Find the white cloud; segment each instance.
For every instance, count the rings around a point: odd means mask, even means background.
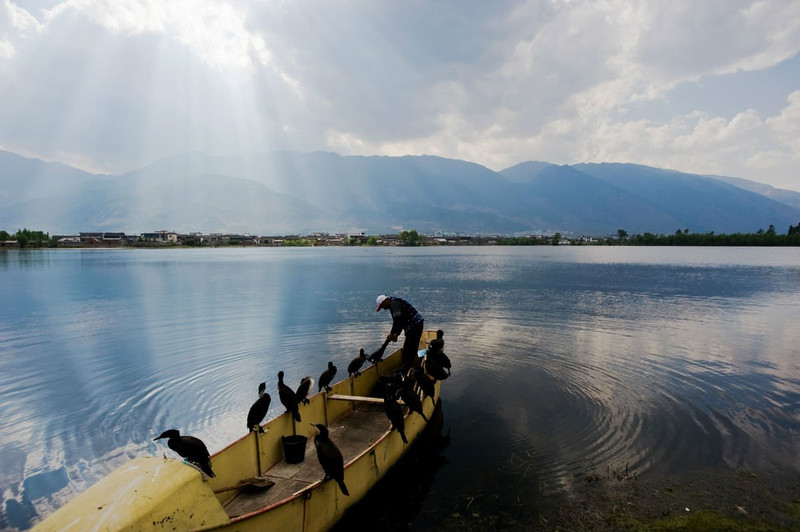
[[[781,111],[780,115],[768,118],[766,123],[776,140],[793,152],[800,153],[800,89],[788,96],[788,105]]]
[[[6,14],[0,20],[5,19],[11,28],[23,35],[31,31],[40,31],[41,26],[35,18],[27,11],[17,6],[9,0],[3,0],[1,10]],[[2,27],[4,31],[9,28]]]
[[[709,172],[766,179],[799,189],[796,92],[779,114],[762,112],[758,94],[737,93],[737,74],[754,70],[772,71],[776,65],[800,54],[800,2],[777,0],[640,0],[547,0],[441,3],[330,2],[315,0],[246,2],[214,0],[65,0],[40,0],[39,19],[7,0],[0,2],[0,128],[0,145],[52,159],[61,154],[95,169],[124,171],[176,152],[199,149],[220,153],[278,148],[335,150],[347,154],[386,154],[427,153],[470,160],[498,169],[531,159],[560,163],[609,160],[629,161],[693,172]],[[744,95],[725,117],[698,101],[693,109],[670,107],[675,88],[724,75],[730,80],[730,93]]]
[[[15,49],[13,45],[8,41],[4,39],[0,39],[0,59],[11,59],[15,53]]]
[[[92,19],[98,24],[116,33],[133,34],[165,31],[166,11],[161,7],[161,3],[153,1],[133,1],[129,2],[110,0],[69,0],[56,6],[48,11],[48,18],[51,23],[70,10]]]
[[[770,172],[782,177],[776,178],[776,183],[788,188],[800,189],[797,185],[800,180],[800,90],[791,94],[788,99],[788,104],[779,115],[767,118],[765,125],[771,138],[775,140],[774,148],[752,154],[747,161],[747,167],[755,171]]]
[[[5,59],[12,59],[17,51],[14,42],[24,39],[30,34],[40,31],[41,27],[37,20],[25,10],[20,8],[8,0],[3,0],[0,3],[0,60]]]
[[[114,33],[126,36],[150,33],[164,35],[188,48],[212,67],[221,69],[242,68],[253,68],[254,60],[265,61],[270,56],[261,37],[249,31],[247,21],[247,9],[240,5],[213,0],[173,0],[166,2],[155,0],[69,0],[48,11],[48,20],[55,24],[58,18],[70,11],[90,19],[100,26]]]
[[[755,178],[770,178],[775,185],[787,188],[797,188],[797,174],[800,131],[800,91],[790,97],[788,106],[778,115],[764,120],[751,110],[745,110],[729,120],[698,111],[687,115],[677,116],[664,123],[645,120],[618,122],[609,120],[582,136],[582,150],[578,152],[578,161],[634,161],[644,164],[700,173],[727,175],[749,174]],[[566,129],[563,124],[553,124],[553,130]],[[569,149],[569,139],[565,150]]]

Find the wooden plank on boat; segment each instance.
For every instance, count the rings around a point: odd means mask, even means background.
[[[326,475],[317,459],[315,445],[309,440],[306,450],[303,462],[292,464],[282,461],[270,468],[261,478],[267,478],[275,482],[275,486],[267,490],[243,490],[224,506],[231,518],[247,514],[291,496],[322,479]],[[383,409],[371,404],[368,404],[329,425],[330,436],[342,453],[345,463],[350,461],[383,436],[390,426]],[[313,441],[313,435],[308,438]]]
[[[218,477],[207,479],[177,460],[140,457],[119,468],[33,528],[38,531],[61,531],[79,522],[81,529],[130,530],[134,529],[187,530],[225,529],[230,530],[329,530],[348,508],[357,503],[400,458],[409,447],[392,431],[384,410],[382,397],[368,397],[377,391],[380,376],[401,367],[401,352],[399,348],[378,366],[370,367],[358,378],[346,378],[332,385],[333,390],[346,392],[352,395],[316,393],[310,399],[311,403],[301,407],[303,422],[297,424],[287,412],[264,424],[265,434],[249,432],[211,456]],[[285,462],[280,439],[283,435],[299,434],[313,440],[317,433],[311,422],[328,424],[330,436],[343,454],[347,484],[352,496],[344,497],[334,482],[319,482],[325,477],[312,442],[306,446],[305,460],[297,465]],[[406,421],[407,440],[412,441],[424,430],[426,423],[417,415],[407,414]],[[435,336],[435,331],[424,331],[420,348]],[[429,418],[434,408],[433,401],[422,401]],[[437,381],[435,399],[439,397],[441,383]],[[308,490],[308,497],[297,496],[302,490]]]
[[[256,477],[242,480],[238,484],[217,489],[214,490],[215,495],[216,494],[239,489],[247,487],[259,490],[267,489],[273,486],[276,482],[264,477]]]
[[[377,404],[383,404],[384,400],[380,398],[364,396],[360,396],[337,394],[332,394],[328,396],[328,399],[333,400],[350,401],[370,403]]]

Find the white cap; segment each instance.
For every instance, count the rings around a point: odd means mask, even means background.
[[[376,300],[376,311],[378,311],[381,309],[381,305],[383,302],[385,300],[389,297],[385,295],[379,295]]]

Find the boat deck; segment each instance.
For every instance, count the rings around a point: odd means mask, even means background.
[[[272,481],[274,485],[266,489],[254,487],[241,489],[238,494],[225,505],[225,510],[231,518],[242,516],[287,498],[324,477],[324,472],[317,459],[313,437],[309,437],[303,462],[295,464],[280,461],[261,476]],[[382,404],[359,403],[352,412],[329,426],[330,437],[340,450],[346,464],[380,438],[391,426]]]

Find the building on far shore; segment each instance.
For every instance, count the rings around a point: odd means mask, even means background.
[[[230,247],[253,246],[271,247],[294,246],[402,246],[411,245],[434,246],[482,246],[503,244],[514,245],[598,245],[608,240],[584,236],[568,238],[562,235],[554,242],[553,237],[541,234],[506,237],[502,235],[469,235],[437,233],[429,235],[420,235],[420,239],[411,243],[400,239],[401,234],[375,234],[369,235],[364,232],[339,233],[317,232],[298,234],[256,236],[246,233],[209,233],[195,232],[181,233],[165,230],[160,230],[140,234],[127,234],[123,232],[82,232],[75,234],[52,235],[46,243],[28,244],[23,247],[35,247],[40,246],[73,248],[78,247],[162,247],[176,246],[199,247]],[[18,241],[9,239],[0,243],[1,248],[20,248]]]
[[[177,233],[164,230],[160,230],[155,232],[143,233],[142,232],[141,239],[147,242],[166,244],[178,244],[178,235]]]
[[[81,232],[77,237],[74,235],[67,235],[55,237],[60,244],[66,247],[79,245],[89,247],[121,247],[127,243],[127,236],[121,232]]]

